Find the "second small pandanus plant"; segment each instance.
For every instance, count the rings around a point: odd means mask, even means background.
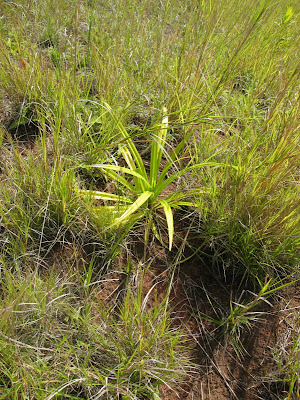
[[[186,167],[170,174],[171,168],[178,159],[179,154],[192,134],[192,130],[184,136],[182,140],[169,156],[165,149],[168,126],[167,110],[163,108],[163,116],[158,132],[152,136],[150,166],[148,173],[134,142],[121,122],[115,115],[109,105],[103,105],[111,115],[122,138],[120,150],[128,167],[110,164],[97,164],[86,166],[86,168],[99,168],[104,175],[116,183],[120,194],[115,194],[101,191],[79,190],[79,194],[90,194],[93,199],[114,202],[113,206],[106,205],[94,208],[99,212],[103,211],[103,207],[109,207],[110,211],[117,216],[113,220],[112,226],[128,223],[133,223],[142,218],[146,218],[145,244],[147,244],[150,231],[162,242],[155,223],[155,215],[159,209],[163,210],[167,224],[169,247],[171,251],[174,233],[174,222],[172,209],[187,206],[196,207],[194,203],[186,200],[187,194],[183,191],[177,191],[164,196],[164,192],[167,187],[187,172],[200,167],[209,166],[218,166],[222,164],[209,161]],[[167,159],[162,169],[162,160],[164,154]],[[199,193],[199,189],[188,193]]]

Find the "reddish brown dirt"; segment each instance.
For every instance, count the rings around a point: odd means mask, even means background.
[[[172,390],[166,387],[161,388],[161,400],[189,399],[209,400],[213,399],[222,400],[236,399],[241,400],[252,400],[257,399],[268,400],[283,399],[287,397],[283,392],[289,388],[284,386],[280,379],[282,375],[274,359],[274,353],[276,346],[287,334],[287,327],[292,331],[290,319],[299,321],[298,309],[300,305],[299,283],[295,283],[281,291],[279,296],[268,299],[270,302],[261,302],[253,311],[257,314],[249,329],[244,327],[240,334],[240,341],[243,347],[243,351],[239,356],[225,333],[221,331],[215,323],[207,321],[204,316],[216,317],[213,308],[219,313],[223,312],[226,316],[230,311],[230,299],[235,300],[233,284],[222,287],[216,279],[197,259],[182,265],[175,278],[171,295],[172,299],[171,305],[178,321],[184,324],[192,342],[191,356],[198,367],[197,371],[186,379],[185,383],[180,390]],[[158,260],[149,271],[144,282],[145,292],[156,282],[157,298],[163,298],[168,285],[169,279],[161,254],[157,252]],[[252,293],[248,299],[254,298]]]
[[[281,383],[281,373],[274,359],[275,344],[282,343],[293,334],[293,321],[299,320],[298,309],[300,305],[300,283],[295,283],[280,292],[280,296],[269,298],[269,304],[263,302],[254,309],[257,318],[249,328],[245,328],[241,331],[240,340],[244,349],[239,356],[235,350],[225,332],[220,329],[216,323],[207,320],[206,317],[216,318],[215,312],[224,317],[230,310],[230,299],[235,302],[240,297],[231,281],[230,285],[219,280],[195,257],[176,267],[171,293],[170,307],[175,324],[183,324],[190,340],[190,355],[196,367],[193,373],[186,377],[180,388],[170,388],[162,385],[160,392],[161,400],[282,400],[286,398],[284,391],[288,389]],[[168,268],[169,252],[157,243],[152,243],[148,255],[152,262],[143,277],[143,289],[144,297],[148,294],[148,306],[152,307],[155,301],[162,301],[167,291],[171,277],[171,268]],[[107,305],[116,305],[122,298],[125,278],[124,269],[130,259],[133,269],[128,281],[139,281],[142,274],[132,253],[124,252],[104,276],[97,278],[97,297]],[[88,256],[69,245],[54,248],[52,254],[53,264],[60,268],[66,261],[76,269],[82,270],[84,258]],[[244,300],[254,297],[245,289]],[[135,245],[135,251],[142,254],[142,248]],[[289,344],[285,344],[287,353]]]
[[[281,298],[271,298],[271,305],[263,303],[254,310],[260,313],[258,320],[253,323],[250,329],[245,329],[241,332],[240,339],[244,349],[241,355],[237,354],[230,342],[214,323],[201,318],[201,314],[213,317],[212,306],[220,312],[229,312],[229,304],[232,293],[232,287],[221,287],[215,278],[196,259],[187,263],[183,263],[175,274],[173,286],[171,293],[171,304],[172,314],[176,322],[184,325],[190,338],[191,348],[191,356],[197,368],[190,376],[186,377],[180,388],[161,387],[161,400],[251,400],[258,399],[267,400],[284,399],[283,387],[280,383],[280,373],[273,356],[273,350],[276,343],[285,333],[286,328],[285,315],[290,315],[291,309],[300,305],[299,284],[289,287],[281,293]],[[156,253],[156,257],[143,278],[143,286],[144,296],[155,285],[148,299],[149,308],[153,305],[155,301],[161,301],[165,296],[170,280],[170,270],[166,269],[167,255],[162,247],[156,245],[152,247],[151,253]],[[100,285],[98,295],[101,300],[112,304],[117,300],[119,292],[123,287],[122,281],[124,277],[117,265],[105,276]],[[120,256],[119,263],[123,264],[125,260]]]
[[[214,323],[208,322],[200,317],[199,313],[212,316],[212,306],[223,308],[229,310],[230,297],[225,288],[221,288],[213,278],[200,266],[192,262],[188,267],[183,266],[174,286],[173,304],[177,303],[176,310],[194,342],[191,354],[199,370],[190,376],[181,390],[173,391],[165,387],[161,389],[162,400],[184,399],[189,400],[227,400],[231,399],[244,400],[252,400],[256,399],[269,400],[286,398],[283,392],[285,388],[280,381],[280,372],[273,356],[275,346],[286,334],[287,317],[292,314],[295,319],[296,307],[300,306],[299,284],[294,284],[282,291],[281,298],[271,298],[271,305],[261,304],[254,310],[260,313],[258,320],[253,323],[250,329],[245,329],[241,334],[240,339],[244,349],[243,353],[239,356],[223,334],[219,335]],[[212,304],[208,300],[206,293],[210,294]]]

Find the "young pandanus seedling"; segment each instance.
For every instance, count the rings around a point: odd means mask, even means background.
[[[136,147],[134,142],[119,119],[115,116],[109,104],[103,105],[111,115],[122,138],[120,149],[126,163],[127,167],[110,164],[97,164],[86,166],[86,168],[99,168],[104,175],[116,183],[120,194],[116,194],[100,191],[79,190],[80,194],[90,194],[93,199],[112,202],[116,205],[94,207],[99,212],[104,211],[103,207],[109,207],[110,211],[118,216],[113,219],[112,226],[128,223],[134,223],[138,220],[145,219],[145,242],[147,246],[150,230],[163,243],[155,222],[158,209],[163,211],[167,225],[168,237],[168,249],[172,249],[174,233],[174,223],[172,210],[184,206],[197,207],[192,201],[187,201],[187,192],[178,190],[170,194],[164,195],[165,189],[189,171],[206,166],[220,166],[225,164],[207,161],[196,165],[189,165],[175,172],[172,172],[174,164],[179,160],[179,154],[191,136],[193,131],[188,132],[170,155],[165,151],[168,128],[168,119],[166,107],[163,111],[162,121],[157,132],[153,137],[151,145],[150,164],[149,172],[147,172],[142,158]],[[200,189],[190,190],[188,195],[199,194]],[[165,165],[162,166],[163,155],[166,159]]]

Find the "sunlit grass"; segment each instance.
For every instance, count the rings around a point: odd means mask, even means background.
[[[1,323],[0,397],[33,399],[106,395],[134,399],[150,396],[157,399],[160,382],[158,374],[141,354],[136,362],[122,352],[129,342],[144,329],[154,329],[156,352],[172,339],[177,345],[180,338],[171,328],[170,315],[157,304],[149,314],[140,309],[142,299],[136,299],[130,290],[137,290],[136,286],[129,287],[117,317],[110,309],[98,315],[110,334],[110,345],[97,329],[88,310],[83,319],[78,309],[88,309],[86,290],[79,289],[72,274],[58,285],[53,276],[41,279],[31,273],[49,268],[56,249],[72,248],[76,266],[96,260],[89,275],[89,283],[108,270],[118,255],[126,253],[133,234],[126,219],[141,210],[148,200],[119,220],[124,226],[123,232],[113,224],[100,199],[95,210],[92,198],[83,199],[76,188],[83,188],[88,191],[128,197],[133,186],[138,189],[131,198],[132,202],[159,183],[156,200],[164,212],[155,236],[171,250],[179,250],[175,208],[180,208],[190,226],[184,242],[197,256],[205,260],[218,278],[239,277],[241,283],[263,281],[268,274],[271,279],[299,273],[300,218],[299,191],[299,5],[297,1],[230,1],[225,4],[192,0],[171,2],[128,0],[98,2],[62,0],[58,2],[29,0],[0,3],[0,232]],[[89,346],[108,349],[114,356],[115,364],[102,366],[92,359],[83,330],[88,332]],[[124,167],[135,170],[133,163],[138,163],[144,180],[150,184],[145,188],[133,173],[122,188]],[[183,373],[182,365],[172,355],[170,368],[165,357],[166,376],[172,386],[172,371]],[[173,184],[174,193],[163,194],[165,181]],[[46,322],[45,314],[49,305],[57,307]],[[164,106],[168,117],[167,129],[161,123]],[[134,335],[125,339],[123,329],[133,329]],[[296,371],[287,376],[293,390]],[[105,169],[113,168],[114,183]],[[152,245],[146,228],[146,248]],[[141,223],[136,229],[136,238],[141,237]],[[85,167],[89,165],[103,165],[97,170]],[[54,292],[53,302],[47,297]]]

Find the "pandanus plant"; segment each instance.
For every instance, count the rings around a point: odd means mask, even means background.
[[[153,136],[151,147],[150,168],[148,173],[141,156],[136,147],[134,142],[119,119],[115,115],[109,105],[105,103],[105,107],[112,117],[122,138],[120,150],[128,167],[110,164],[95,164],[86,167],[100,169],[104,175],[116,183],[120,194],[116,194],[100,191],[79,190],[81,194],[90,194],[93,199],[99,199],[105,202],[110,201],[116,205],[106,205],[94,208],[99,212],[103,211],[103,207],[109,207],[112,213],[118,216],[113,219],[113,226],[136,221],[145,218],[145,243],[147,244],[151,229],[156,237],[163,242],[155,223],[158,210],[163,210],[167,224],[169,247],[170,251],[172,247],[174,232],[174,222],[172,209],[187,206],[195,207],[194,203],[186,200],[187,194],[183,191],[177,191],[164,196],[165,189],[180,177],[193,169],[205,166],[220,166],[220,163],[211,162],[207,161],[199,164],[185,167],[175,172],[171,172],[172,167],[178,159],[179,154],[190,137],[193,131],[187,133],[170,155],[165,150],[168,127],[168,119],[166,107],[163,111],[163,118],[157,133]],[[165,155],[166,161],[164,166],[162,166],[163,155]],[[199,193],[199,189],[194,192]]]

